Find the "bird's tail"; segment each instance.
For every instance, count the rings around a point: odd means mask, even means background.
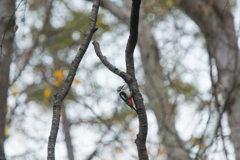
[[[129,106],[132,107],[130,108],[136,111],[137,114],[138,112],[133,106]]]

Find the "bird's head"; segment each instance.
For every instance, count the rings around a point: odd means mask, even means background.
[[[118,92],[120,92],[123,88],[125,85],[121,86],[120,85],[117,89]]]

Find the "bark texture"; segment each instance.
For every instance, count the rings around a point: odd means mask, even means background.
[[[15,23],[15,18],[14,14],[15,10],[15,0],[2,0],[0,3],[0,39],[2,42],[0,47],[1,51],[0,78],[0,144],[4,154],[4,146],[3,146],[5,138],[6,138],[4,133],[5,125],[6,112],[7,100],[7,95],[9,84],[9,69],[11,61],[11,57],[13,50],[13,44],[14,34],[13,30]]]
[[[137,135],[137,139],[135,141],[138,151],[138,155],[140,160],[148,160],[148,155],[146,147],[146,141],[148,129],[148,125],[146,112],[145,107],[143,102],[143,98],[139,90],[137,81],[135,77],[135,73],[134,60],[133,55],[136,44],[137,44],[138,36],[139,15],[140,9],[141,0],[132,0],[130,22],[130,34],[128,39],[127,46],[125,51],[125,55],[127,74],[131,74],[131,79],[130,81],[126,81],[132,94],[138,113],[139,125],[139,131]]]
[[[219,86],[224,99],[224,104],[218,109],[222,111],[222,113],[227,110],[229,123],[231,130],[231,139],[234,146],[235,150],[236,159],[240,159],[240,119],[240,105],[239,74],[239,50],[238,50],[236,33],[234,27],[233,16],[231,12],[231,7],[230,2],[226,0],[212,1],[207,1],[207,2],[191,0],[186,0],[182,1],[174,2],[180,6],[191,19],[198,25],[202,32],[205,36],[207,49],[209,54],[210,60],[215,59],[218,72],[218,86]]]

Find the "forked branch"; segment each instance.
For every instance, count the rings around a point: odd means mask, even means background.
[[[147,119],[145,107],[144,105],[142,96],[139,90],[137,81],[135,77],[134,61],[133,56],[134,50],[137,42],[138,36],[139,11],[141,0],[132,0],[131,18],[130,21],[130,34],[127,45],[125,54],[126,56],[126,64],[127,72],[124,72],[113,66],[102,53],[100,49],[99,43],[96,41],[93,42],[94,48],[97,55],[100,59],[103,64],[111,71],[124,79],[124,80],[128,85],[131,92],[138,112],[139,124],[139,133],[137,134],[137,138],[135,142],[137,146],[139,159],[142,160],[148,160],[148,156],[146,148],[146,140],[148,129]]]

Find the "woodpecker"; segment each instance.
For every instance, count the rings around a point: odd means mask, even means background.
[[[119,86],[117,89],[117,90],[119,93],[119,95],[124,102],[130,107],[131,107],[131,109],[135,110],[137,113],[137,111],[134,107],[132,96],[129,92],[123,89],[124,85],[123,86]]]

